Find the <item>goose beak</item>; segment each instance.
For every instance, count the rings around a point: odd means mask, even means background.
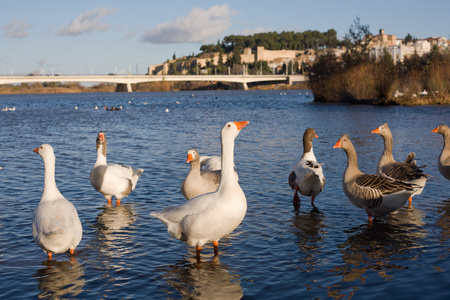
[[[39,147],[35,149],[34,148],[33,152],[38,153],[39,149]]]
[[[188,154],[187,156],[187,160],[186,163],[190,163],[193,159],[193,158],[192,154]]]
[[[98,136],[100,141],[103,141],[104,139],[104,134],[100,133]]]
[[[438,127],[434,129],[430,132],[437,133],[438,133],[438,128],[440,127]]]
[[[335,148],[342,148],[341,141],[340,140],[332,147]]]
[[[319,138],[320,137],[316,134],[315,133],[315,138]]]
[[[236,126],[239,131],[247,125],[249,124],[249,121],[242,121],[240,122],[234,122]]]
[[[372,133],[379,134],[380,132],[379,128],[376,129],[370,132]]]

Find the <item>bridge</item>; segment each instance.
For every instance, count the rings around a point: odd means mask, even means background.
[[[126,87],[126,91],[132,92],[131,84],[150,82],[167,81],[207,81],[220,82],[241,83],[246,91],[248,88],[248,83],[263,82],[277,82],[291,84],[294,82],[300,82],[308,80],[304,75],[85,75],[77,76],[71,75],[65,76],[59,75],[54,76],[47,75],[49,76],[0,76],[0,84],[34,83],[37,82],[85,82],[108,83],[113,83],[118,85],[116,91],[120,91],[119,87]]]

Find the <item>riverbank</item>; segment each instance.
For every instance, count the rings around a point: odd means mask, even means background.
[[[0,94],[63,94],[78,93],[115,92],[116,88],[116,84],[102,84],[88,87],[77,84],[66,84],[59,87],[41,87],[7,86],[0,86]],[[181,83],[159,82],[149,83],[136,85],[132,85],[133,92],[159,92],[178,91],[225,90],[234,90],[242,88],[234,84],[230,84],[206,82],[187,82]],[[404,106],[427,105],[450,105],[450,100],[432,95],[430,96],[422,96],[413,98],[407,97],[402,97],[386,99],[350,100],[332,101],[314,100],[315,102],[330,103],[369,104],[367,105],[399,105]],[[302,82],[291,85],[282,84],[249,85],[248,90],[300,90],[309,89],[308,82]]]
[[[0,94],[40,94],[63,93],[84,93],[107,92],[116,92],[116,84],[101,84],[89,87],[84,86],[80,84],[75,83],[73,84],[65,84],[55,87],[45,87],[41,85],[37,86],[23,85],[6,85],[0,86]],[[211,82],[155,82],[151,83],[132,84],[132,90],[135,92],[157,92],[199,90],[233,90],[242,89],[243,87],[236,84],[232,84]],[[267,84],[253,85],[249,84],[248,90],[284,90],[307,89],[309,88],[307,82],[302,82],[291,85],[285,84]]]

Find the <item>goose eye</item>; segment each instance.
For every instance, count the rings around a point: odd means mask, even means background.
[[[231,127],[230,123],[229,125],[228,123],[228,127]]]

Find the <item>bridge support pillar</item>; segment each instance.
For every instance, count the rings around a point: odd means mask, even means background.
[[[126,83],[128,84],[117,84],[115,92],[127,92],[131,93],[132,92],[132,88],[130,83]]]
[[[248,90],[248,86],[246,82],[244,82],[242,83],[244,90]]]

